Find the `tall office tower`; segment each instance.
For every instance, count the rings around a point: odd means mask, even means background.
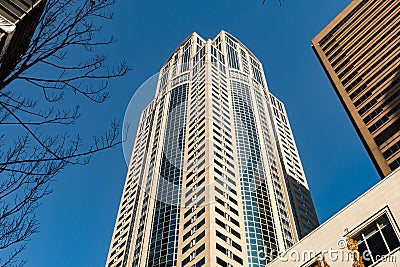
[[[354,0],[324,29],[312,40],[313,48],[326,72],[361,139],[382,178],[385,177],[400,166],[400,25],[399,21],[400,13],[400,2],[396,0]]]
[[[223,30],[214,40],[205,41],[195,33],[190,36],[179,46],[161,69],[155,98],[142,113],[106,265],[107,267],[130,266],[213,266],[264,266],[281,251],[288,248],[317,226],[318,222],[291,130],[283,104],[268,91],[261,63],[244,45]]]

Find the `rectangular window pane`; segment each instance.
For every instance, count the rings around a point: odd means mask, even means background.
[[[382,228],[382,232],[389,247],[390,251],[392,251],[397,248],[400,247],[400,243],[398,238],[392,226],[392,225],[388,224],[383,230]]]
[[[363,242],[358,245],[358,250],[360,253],[360,255],[368,255],[368,252],[365,251],[368,251],[367,246],[366,248],[365,242]],[[363,260],[365,267],[367,267],[373,264],[373,263],[370,256],[366,257],[363,257]]]
[[[387,255],[389,251],[388,250],[383,240],[382,235],[378,232],[376,233],[367,239],[367,243],[370,249],[373,259],[377,259],[381,258],[378,256]]]

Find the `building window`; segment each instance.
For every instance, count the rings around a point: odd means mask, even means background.
[[[330,266],[327,262],[325,258],[320,255],[319,255],[315,261],[314,261],[309,265],[306,266],[308,267],[328,267]]]
[[[377,220],[365,227],[360,234],[359,234],[354,238],[358,243],[358,250],[362,256],[365,266],[369,266],[385,258],[386,255],[390,254],[396,250],[400,247],[400,243],[399,238],[393,226],[389,220],[386,214]]]

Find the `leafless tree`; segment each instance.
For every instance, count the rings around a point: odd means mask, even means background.
[[[113,18],[111,9],[116,0],[45,0],[44,11],[27,50],[20,58],[10,74],[0,79],[0,159],[0,256],[0,267],[24,265],[24,260],[20,259],[20,255],[31,235],[38,231],[38,221],[34,213],[44,197],[51,192],[51,182],[66,166],[87,164],[92,154],[114,147],[120,143],[119,125],[114,121],[104,135],[95,137],[91,140],[84,140],[80,135],[73,136],[74,126],[80,116],[79,106],[68,107],[74,99],[88,98],[89,102],[102,103],[109,98],[108,83],[110,79],[123,76],[130,70],[126,63],[122,62],[110,67],[106,57],[100,52],[115,41],[112,37],[104,39],[101,33],[101,24]]]

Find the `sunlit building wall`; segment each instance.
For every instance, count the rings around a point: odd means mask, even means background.
[[[106,264],[107,267],[134,266],[264,266],[281,251],[289,248],[319,224],[317,219],[305,176],[283,104],[269,92],[261,63],[247,48],[231,35],[223,31],[213,40],[205,40],[195,33],[188,37],[173,53],[161,69],[155,98],[142,113],[114,231]],[[266,250],[272,254],[270,259],[260,259],[259,253]]]
[[[314,50],[333,85],[337,94],[377,169],[382,179],[400,167],[400,25],[399,21],[400,13],[400,2],[396,0],[354,0],[312,40]]]

